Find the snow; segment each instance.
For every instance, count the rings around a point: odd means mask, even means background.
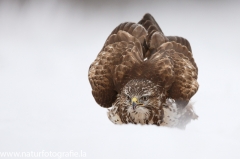
[[[88,158],[109,158],[120,159],[125,158],[202,159],[213,158],[222,159],[229,158],[233,159],[240,158],[239,148],[240,144],[240,108],[238,102],[240,91],[240,78],[239,71],[240,65],[239,42],[238,38],[240,35],[239,2],[177,2],[165,3],[161,2],[115,1],[86,1],[0,1],[0,152],[47,151],[61,152],[65,151],[86,152]],[[119,24],[126,21],[138,22],[146,12],[151,13],[155,18],[166,35],[176,35],[185,37],[190,41],[194,57],[199,69],[199,79],[200,89],[192,99],[196,112],[199,116],[198,121],[192,121],[185,130],[172,129],[163,127],[132,125],[115,125],[107,119],[107,110],[97,105],[91,94],[91,89],[87,76],[89,67],[102,47],[108,35]]]

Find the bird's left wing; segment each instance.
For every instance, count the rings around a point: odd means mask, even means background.
[[[176,100],[188,102],[193,95],[197,92],[199,86],[197,80],[198,73],[197,72],[197,67],[191,53],[186,46],[183,45],[174,41],[170,42],[165,43],[158,48],[158,54],[164,54],[162,53],[168,54],[169,58],[173,61],[173,68],[175,76],[175,78],[174,82],[168,91],[170,97]]]
[[[174,99],[184,107],[188,102],[193,95],[197,92],[198,88],[197,77],[198,73],[198,69],[193,57],[192,52],[191,46],[187,39],[181,37],[175,36],[165,36],[153,17],[149,14],[145,14],[139,22],[148,32],[148,34],[146,37],[146,44],[149,50],[146,54],[148,56],[150,65],[153,70],[158,70],[158,72],[154,74],[152,72],[147,76],[151,76],[153,81],[156,83],[158,83],[166,89],[168,96],[166,97]]]

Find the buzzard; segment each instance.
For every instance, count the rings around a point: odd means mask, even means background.
[[[183,128],[192,120],[198,117],[194,112],[192,106],[189,102],[191,98],[197,91],[199,86],[197,81],[198,69],[196,64],[193,58],[191,46],[187,39],[176,36],[165,36],[153,17],[149,14],[145,14],[141,20],[137,23],[128,22],[122,23],[114,29],[107,39],[102,49],[95,60],[90,66],[88,76],[92,89],[92,94],[98,104],[103,107],[108,108],[108,117],[114,124],[125,124],[129,123],[138,124],[151,124],[159,126],[163,126]]]

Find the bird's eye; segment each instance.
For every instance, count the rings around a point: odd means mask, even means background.
[[[127,97],[127,100],[130,101],[131,101],[131,99],[128,95]]]
[[[146,101],[150,98],[148,96],[144,96],[141,98],[143,101]]]

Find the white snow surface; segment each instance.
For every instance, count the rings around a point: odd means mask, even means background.
[[[84,151],[89,159],[132,159],[136,158],[143,159],[149,158],[176,159],[240,159],[240,107],[238,103],[240,92],[240,62],[239,41],[240,33],[239,2],[216,1],[208,2],[198,1],[171,2],[143,1],[93,1],[84,0],[80,1],[0,1],[0,152],[47,151],[63,152],[72,150],[77,152]],[[199,119],[190,123],[185,130],[153,126],[127,125],[115,125],[107,119],[107,110],[97,105],[91,93],[91,89],[88,79],[88,70],[90,65],[94,60],[111,31],[119,24],[127,21],[138,22],[146,12],[151,13],[159,24],[165,35],[175,35],[187,38],[191,44],[194,57],[199,69],[199,90],[192,100],[196,112],[199,116]]]

